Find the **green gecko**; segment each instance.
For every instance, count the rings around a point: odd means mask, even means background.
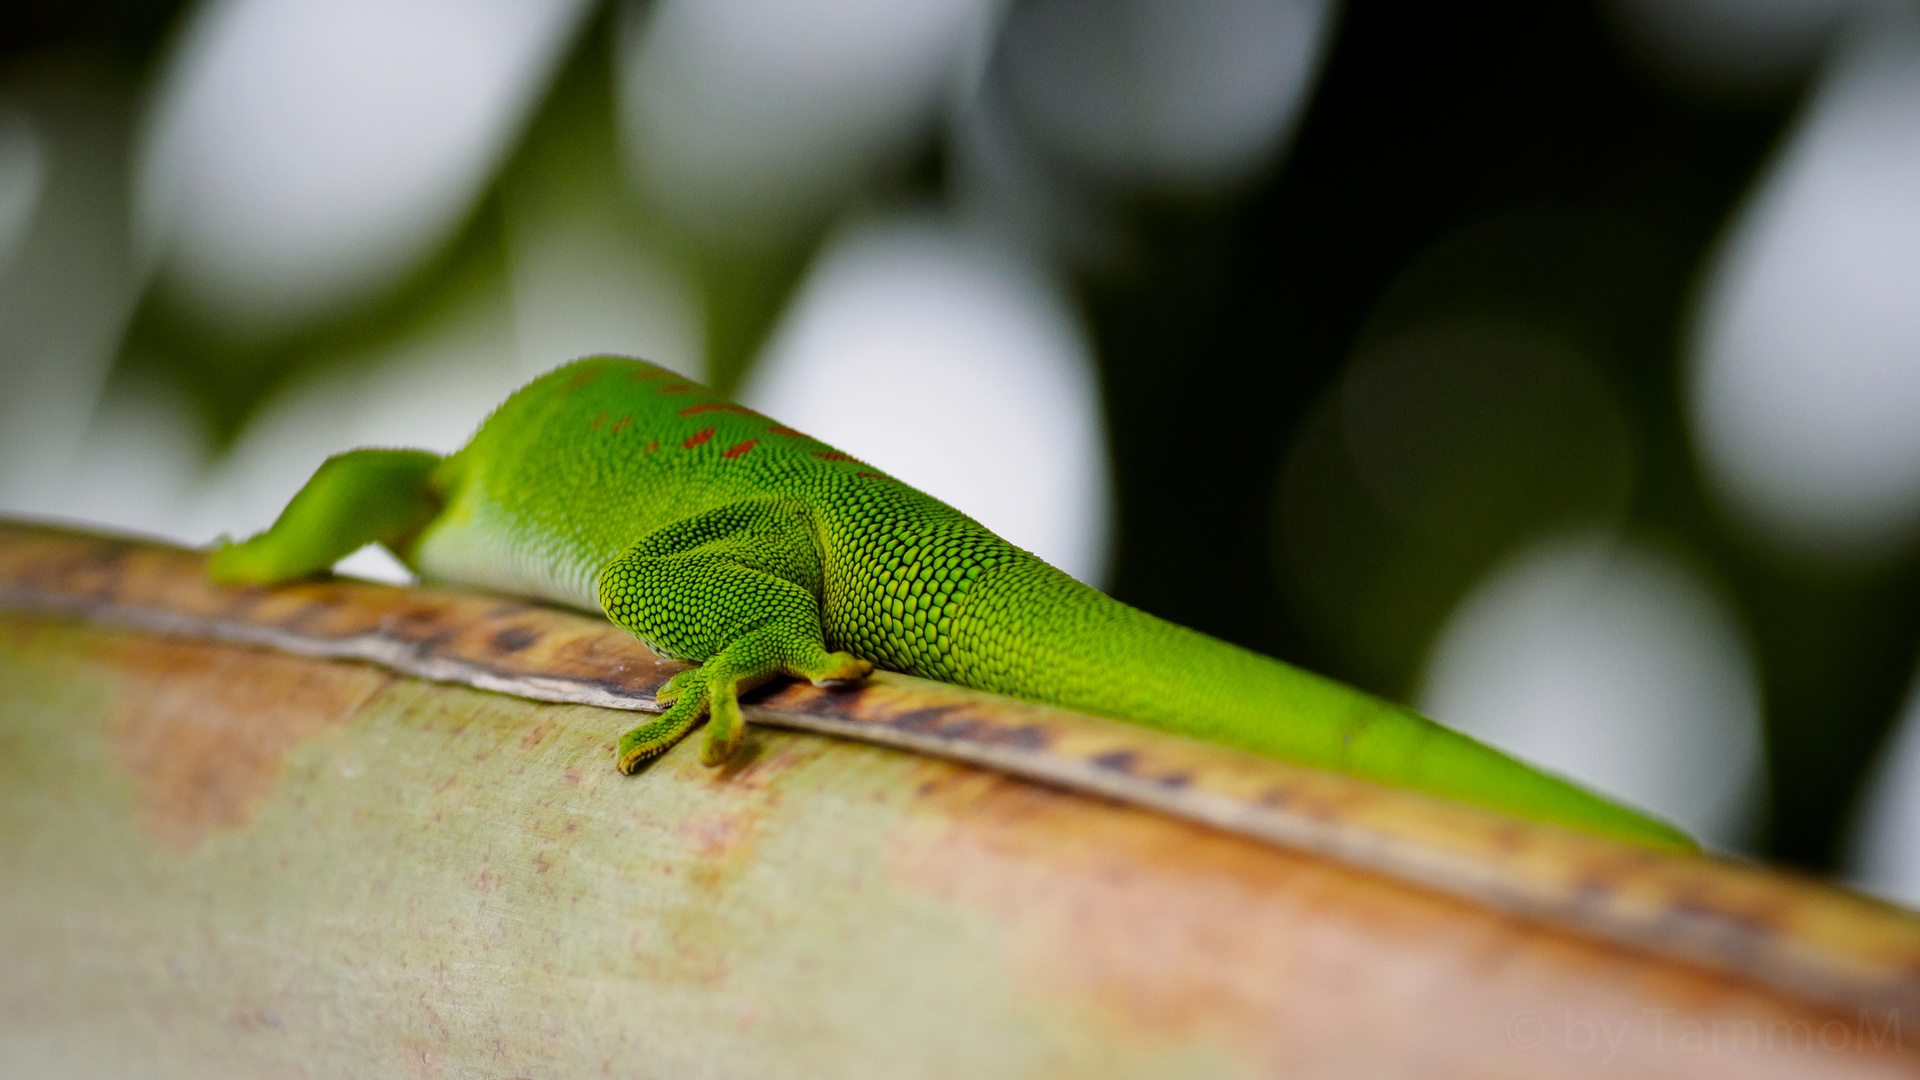
[[[536,597],[604,614],[658,653],[693,664],[658,693],[666,712],[620,739],[616,765],[627,774],[668,749],[707,716],[702,761],[721,764],[743,739],[739,693],[783,674],[830,686],[863,679],[874,666],[1112,717],[1298,764],[1322,767],[1662,850],[1698,850],[1682,832],[1529,767],[1405,708],[1128,607],[1003,540],[962,513],[854,458],[648,362],[601,356],[564,365],[515,392],[453,456],[394,449],[356,449],[328,459],[267,531],[214,552],[208,570],[218,582],[276,583],[316,573],[368,542],[382,542],[424,577]]]

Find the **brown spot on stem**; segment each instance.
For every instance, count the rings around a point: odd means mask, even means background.
[[[496,653],[511,653],[523,650],[537,642],[540,637],[538,632],[524,627],[516,626],[509,626],[501,629],[491,636],[490,646]]]
[[[287,755],[308,738],[350,719],[392,676],[371,667],[326,662],[219,644],[144,638],[131,640],[115,656],[117,707],[111,730],[113,756],[121,767],[139,780],[136,803],[146,826],[163,843],[180,851],[195,848],[208,831],[244,827],[273,791]]]

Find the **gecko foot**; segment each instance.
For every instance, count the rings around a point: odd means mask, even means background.
[[[794,673],[810,680],[813,685],[820,687],[838,687],[853,684],[869,676],[873,669],[872,663],[846,652],[837,652],[824,655],[822,663],[815,667]]]

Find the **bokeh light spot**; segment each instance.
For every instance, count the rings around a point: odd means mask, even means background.
[[[508,151],[590,5],[577,0],[211,0],[194,11],[165,64],[140,147],[135,197],[137,234],[146,259],[159,265],[175,299],[231,335],[272,334],[375,297],[420,263],[468,214]]]
[[[1597,536],[1558,537],[1527,547],[1492,572],[1459,606],[1433,644],[1418,701],[1426,713],[1483,741],[1670,819],[1710,846],[1737,849],[1751,844],[1763,762],[1757,677],[1739,624],[1720,597],[1687,564],[1654,547]]]
[[[1689,388],[1700,456],[1714,490],[1752,532],[1782,551],[1828,559],[1875,559],[1920,535],[1920,43],[1905,35],[1878,39],[1838,67],[1741,214],[1713,270],[1705,297]]]

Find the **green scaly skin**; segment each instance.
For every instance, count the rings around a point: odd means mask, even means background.
[[[1113,717],[1295,763],[1327,768],[1655,848],[1696,850],[1683,833],[1532,768],[1399,706],[1143,613],[1083,585],[940,502],[847,455],[649,363],[603,356],[568,364],[523,387],[495,411],[465,448],[445,460],[419,451],[361,450],[330,458],[266,533],[215,552],[209,571],[219,581],[275,582],[318,572],[367,541],[383,541],[425,577],[539,597],[603,613],[661,654],[701,665],[678,676],[659,695],[668,712],[621,739],[617,766],[630,773],[710,716],[702,760],[724,762],[743,736],[738,693],[783,673],[828,685],[861,679],[875,666]]]

